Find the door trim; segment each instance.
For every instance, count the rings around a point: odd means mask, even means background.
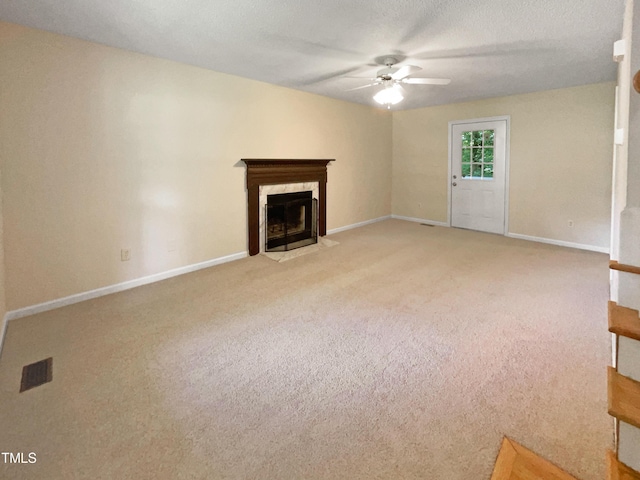
[[[447,223],[450,228],[452,225],[452,154],[453,145],[452,130],[454,125],[462,125],[480,122],[501,121],[506,121],[505,169],[505,196],[504,205],[505,211],[503,235],[507,235],[509,231],[509,203],[510,191],[509,187],[510,159],[510,115],[499,116],[460,120],[448,121],[448,164],[447,181],[448,188]]]

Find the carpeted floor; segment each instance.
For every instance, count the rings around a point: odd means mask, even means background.
[[[37,453],[36,464],[0,464],[0,479],[386,479],[488,480],[504,434],[584,480],[604,479],[605,449],[612,444],[612,423],[606,412],[606,367],[610,359],[610,338],[607,332],[608,256],[487,234],[390,220],[330,236],[341,244],[279,264],[260,255],[139,288],[10,322],[0,364],[0,451]],[[53,382],[19,394],[21,366],[53,356]]]

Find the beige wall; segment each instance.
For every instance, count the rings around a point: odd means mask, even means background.
[[[4,197],[4,239],[8,311],[235,253],[246,251],[246,196],[242,158],[336,158],[329,168],[328,197],[328,230],[391,214],[447,222],[448,121],[499,115],[511,115],[510,232],[604,247],[608,246],[614,84],[596,85],[393,113],[393,118],[386,112],[5,23],[0,23],[0,156]],[[132,250],[130,262],[120,262],[120,248]],[[572,230],[566,226],[569,218],[576,223]]]
[[[448,182],[448,121],[507,115],[511,116],[509,224],[511,233],[607,248],[609,244],[611,192],[611,163],[612,159],[615,83],[605,83],[536,93],[398,112],[393,115],[393,191],[392,210],[395,215],[447,222]],[[574,220],[574,228],[568,228],[568,220]]]
[[[3,176],[7,307],[11,310],[235,253],[247,249],[245,171],[241,158],[335,158],[328,173],[328,230],[391,214],[391,117],[387,112],[214,72],[10,24],[0,22],[0,157]],[[131,248],[132,260],[120,262],[120,248]]]

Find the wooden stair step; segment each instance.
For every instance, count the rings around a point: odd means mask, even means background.
[[[504,436],[500,451],[497,458],[491,480],[532,480],[536,479],[553,480],[578,480],[558,467],[526,448],[512,440]],[[623,477],[615,480],[631,480]]]
[[[609,450],[607,453],[607,471],[608,475],[607,480],[640,480],[640,473],[620,462],[617,458],[614,452]]]
[[[640,428],[640,382],[634,380],[620,374],[612,367],[608,367],[608,408],[609,414],[619,419],[636,427]]]
[[[608,305],[609,331],[615,334],[638,340],[640,341],[640,320],[639,311],[637,310],[617,305],[616,302],[610,301],[609,300]]]
[[[609,268],[611,269],[629,273],[640,274],[640,267],[626,264],[621,264],[614,260],[609,261]]]

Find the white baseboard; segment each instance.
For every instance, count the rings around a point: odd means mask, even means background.
[[[437,226],[449,227],[450,225],[448,223],[426,219],[424,219],[413,217],[409,217],[397,215],[390,216],[395,219],[430,225]]]
[[[381,217],[374,219],[365,221],[333,229],[327,231],[327,235],[329,235],[337,233],[356,228],[381,221],[386,220],[391,218],[391,214],[386,216]]]
[[[80,293],[7,312],[0,327],[0,354],[1,352],[8,321],[54,309],[137,287],[195,271],[247,257],[247,252],[241,252],[229,255],[151,275],[128,281]],[[604,253],[609,253],[609,248],[518,234],[514,233],[506,233],[507,237],[555,245]],[[389,215],[327,231],[327,235],[334,234],[392,218],[402,220],[439,226],[448,226],[447,223],[423,219],[393,215]]]
[[[604,253],[609,253],[609,248],[577,243],[558,240],[541,237],[531,236],[513,233],[508,233],[504,235],[507,237],[560,246]],[[411,217],[407,217],[398,215],[392,215],[392,218],[402,220],[438,226],[449,227],[449,223]]]
[[[0,327],[0,359],[1,359],[4,342],[5,336],[6,334],[8,319],[6,314],[2,319],[2,324]]]
[[[72,295],[58,299],[34,305],[7,312],[5,322],[11,320],[58,308],[91,299],[134,288],[140,286],[156,282],[184,274],[247,257],[247,252],[241,252],[229,255],[182,267],[124,282]]]
[[[540,237],[531,236],[513,233],[507,233],[505,236],[512,238],[519,239],[560,246],[592,251],[609,254],[609,248],[577,243],[558,240]]]

